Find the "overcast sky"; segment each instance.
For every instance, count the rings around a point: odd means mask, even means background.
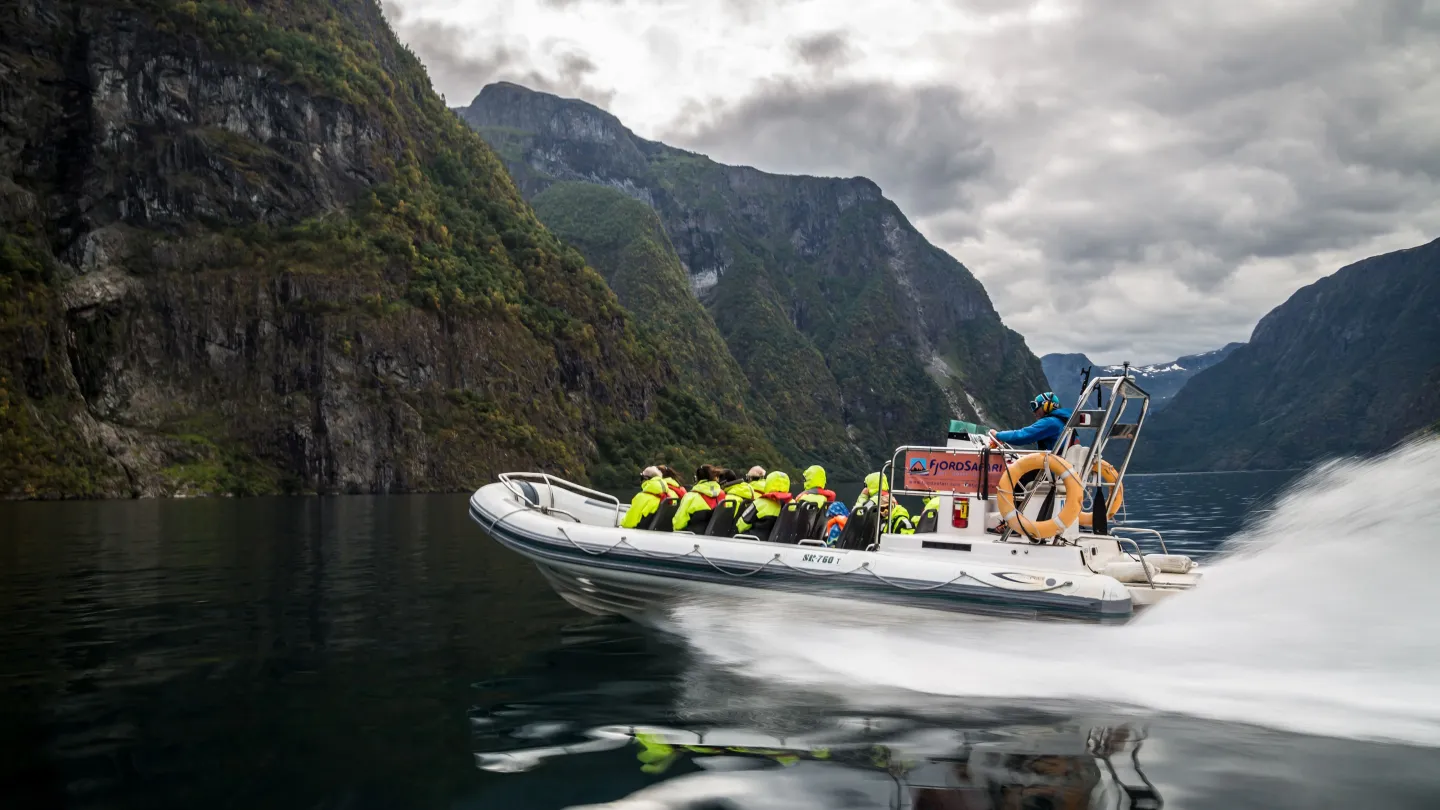
[[[588,100],[611,111],[640,135],[773,172],[868,177],[878,182],[928,238],[963,262],[982,280],[1007,324],[1023,334],[1034,352],[1085,351],[1098,361],[1157,361],[1246,339],[1257,319],[1301,286],[1361,258],[1440,237],[1440,0],[1163,0],[830,0],[385,0],[388,15],[452,105],[467,104],[484,84],[501,79]]]

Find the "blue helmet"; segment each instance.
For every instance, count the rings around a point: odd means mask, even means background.
[[[1047,416],[1062,406],[1056,394],[1052,392],[1046,392],[1036,396],[1031,403],[1031,411],[1040,411]]]

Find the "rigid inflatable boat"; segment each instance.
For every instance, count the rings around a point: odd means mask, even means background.
[[[1142,608],[1194,587],[1201,580],[1197,565],[1187,557],[1169,554],[1158,531],[1113,523],[1123,499],[1124,476],[1149,408],[1149,396],[1128,375],[1091,379],[1056,445],[1065,452],[1037,452],[990,446],[988,438],[969,423],[952,422],[945,447],[899,447],[885,469],[895,494],[938,498],[939,508],[929,511],[915,534],[888,534],[873,504],[854,511],[834,547],[820,540],[818,515],[803,513],[803,503],[790,503],[765,539],[710,523],[700,532],[668,531],[673,502],[640,528],[619,528],[624,507],[614,496],[542,473],[508,473],[471,495],[470,516],[497,541],[532,560],[563,599],[584,611],[642,619],[679,599],[722,596],[738,589],[769,589],[938,610],[1020,617],[1124,622]],[[1118,465],[1105,461],[1105,450],[1118,445]],[[1138,540],[1157,546],[1160,553],[1145,553]]]

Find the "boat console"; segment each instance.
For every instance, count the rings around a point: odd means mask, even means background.
[[[1148,605],[1167,591],[1188,589],[1198,581],[1197,565],[1188,557],[1169,553],[1158,530],[1123,525],[1124,477],[1149,409],[1149,395],[1128,375],[1090,379],[1055,446],[1063,451],[1043,452],[990,444],[989,436],[975,424],[952,421],[945,446],[899,446],[883,470],[892,482],[892,494],[939,498],[939,518],[932,533],[892,534],[876,530],[872,548],[883,552],[905,554],[963,554],[973,559],[1025,561],[1046,568],[1086,570],[1111,576],[1128,585],[1145,587],[1136,597]],[[1136,537],[1155,541],[1161,553],[1144,554]],[[1107,449],[1119,464],[1106,461]],[[1021,466],[1034,472],[1016,475]]]

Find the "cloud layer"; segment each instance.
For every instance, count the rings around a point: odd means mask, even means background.
[[[1223,0],[1208,4],[1090,0],[900,0],[875,6],[804,0],[583,0],[508,2],[469,16],[435,0],[391,0],[386,11],[455,104],[501,77],[604,105],[640,134],[769,171],[871,177],[939,244],[977,272],[1009,325],[1024,333],[1035,351],[1083,351],[1103,360],[1160,360],[1246,338],[1257,319],[1299,287],[1358,258],[1427,241],[1440,234],[1440,4],[1430,0]]]

